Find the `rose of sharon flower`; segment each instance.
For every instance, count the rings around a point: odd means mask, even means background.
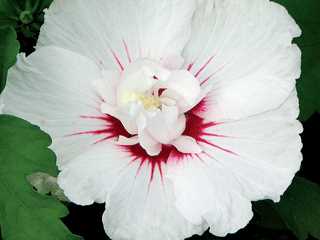
[[[106,232],[112,239],[155,240],[174,240],[183,239],[195,234],[201,234],[210,226],[210,233],[220,236],[235,232],[247,225],[252,217],[251,201],[266,199],[278,201],[291,182],[300,165],[301,159],[301,124],[296,120],[299,110],[295,84],[300,74],[300,49],[291,41],[302,33],[300,29],[282,6],[267,0],[76,0],[55,0],[47,12],[35,53],[27,57],[21,54],[16,65],[10,70],[7,87],[3,95],[5,107],[3,112],[18,116],[37,124],[54,138],[51,147],[57,155],[57,164],[60,170],[58,182],[70,200],[78,205],[88,205],[95,202],[107,204],[103,219]]]

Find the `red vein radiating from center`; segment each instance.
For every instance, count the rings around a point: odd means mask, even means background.
[[[143,165],[149,165],[151,169],[150,182],[154,179],[154,174],[157,169],[159,172],[162,179],[163,175],[163,171],[162,168],[163,164],[166,164],[171,161],[179,162],[186,157],[203,161],[199,154],[187,154],[179,152],[173,145],[162,145],[162,151],[156,156],[149,156],[139,143],[135,145],[120,146],[120,149],[128,154],[131,159],[131,162],[139,162],[138,174]],[[214,143],[206,139],[205,137],[225,137],[227,136],[215,134],[211,132],[206,131],[220,123],[207,122],[202,118],[200,116],[207,111],[207,101],[205,97],[198,105],[185,114],[186,118],[186,128],[182,135],[190,136],[195,139],[198,143],[203,143],[211,147],[225,152],[231,154],[236,154],[230,150],[217,145]],[[92,144],[96,144],[113,139],[117,139],[120,135],[129,138],[134,136],[129,134],[121,123],[121,121],[109,115],[92,116],[83,115],[79,117],[83,120],[98,120],[103,123],[100,129],[77,132],[66,136],[67,137],[86,135],[95,135],[102,137]],[[125,70],[125,66],[117,53],[112,49],[110,49],[115,62],[119,67],[121,71]],[[214,57],[212,56],[206,61],[194,75],[197,79],[201,73],[205,70],[212,61]],[[129,64],[133,60],[128,46],[125,40],[122,41]],[[201,85],[208,81],[214,74],[211,74],[201,82]],[[187,66],[187,71],[191,71],[195,63],[193,62]],[[158,94],[161,95],[161,91],[165,90],[161,88]],[[153,77],[157,80],[157,75]],[[204,154],[208,154],[205,151]]]
[[[119,67],[120,67],[121,71],[124,71],[125,67],[124,69],[124,66],[121,61],[117,54],[114,52],[116,51],[110,50],[115,60]]]
[[[163,164],[166,164],[171,161],[179,162],[185,158],[186,156],[198,159],[199,155],[181,153],[176,148],[171,145],[163,145],[160,154],[156,156],[149,156],[143,148],[139,144],[126,146],[120,146],[120,149],[128,154],[132,162],[140,161],[138,172],[145,165],[149,165],[151,170],[150,181],[153,180],[155,171],[158,170],[162,178],[162,168]],[[203,100],[194,108],[185,114],[186,116],[186,128],[183,134],[194,138],[197,142],[206,144],[212,147],[230,154],[235,154],[233,151],[219,146],[204,138],[205,136],[220,137],[227,137],[225,136],[205,131],[210,128],[222,123],[207,122],[202,118],[196,115],[197,113],[205,108],[205,100]],[[119,120],[109,115],[103,115],[101,116],[81,116],[82,119],[93,120],[100,120],[104,123],[102,128],[95,130],[78,132],[67,136],[84,135],[97,135],[101,136],[101,139],[93,143],[96,144],[120,136],[131,137],[134,135],[129,134]]]
[[[129,63],[133,62],[132,61],[131,55],[127,44],[125,40],[123,40],[123,43],[125,50]]]
[[[195,76],[196,79],[202,72],[202,70],[203,72],[210,63],[213,59],[215,57],[211,56],[213,57],[210,57],[207,61],[198,71],[194,76]]]

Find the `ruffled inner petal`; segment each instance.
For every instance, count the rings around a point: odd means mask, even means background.
[[[198,156],[198,161],[192,157],[178,165],[173,164],[168,166],[168,176],[172,181],[175,187],[176,201],[176,206],[187,219],[194,223],[198,223],[204,218],[210,226],[210,233],[220,236],[235,232],[247,225],[252,216],[251,202],[263,199],[271,199],[278,202],[281,196],[290,184],[295,174],[298,170],[302,159],[301,150],[302,146],[299,134],[302,130],[301,124],[296,119],[299,113],[298,100],[294,91],[283,105],[278,109],[240,121],[233,121],[207,126],[198,142],[203,150]]]

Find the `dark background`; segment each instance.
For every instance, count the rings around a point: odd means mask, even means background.
[[[109,238],[105,234],[101,220],[104,209],[104,204],[100,205],[96,204],[91,206],[83,207],[77,206],[73,204],[67,204],[70,211],[70,215],[62,220],[73,233],[83,236],[85,240],[108,240]],[[298,174],[298,175],[317,183],[320,184],[320,176],[317,170],[317,161],[320,161],[319,155],[320,145],[319,136],[320,138],[320,114],[315,114],[310,119],[303,123],[304,127],[304,131],[302,135],[303,147],[303,154],[304,158],[301,169]],[[222,239],[230,240],[297,240],[289,231],[284,230],[282,231],[262,228],[256,225],[254,219],[246,228],[233,235],[229,235]],[[213,236],[207,232],[202,236],[194,236],[188,240],[210,240],[221,239]],[[315,240],[311,236],[308,240]]]

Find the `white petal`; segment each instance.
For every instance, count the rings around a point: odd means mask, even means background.
[[[152,156],[156,156],[157,155],[161,152],[162,146],[162,144],[161,144],[152,137],[147,130],[144,129],[144,130],[139,131],[138,137],[139,135],[139,141],[140,145],[144,148],[148,155]]]
[[[101,68],[114,69],[122,68],[131,61],[140,58],[150,58],[154,60],[166,62],[167,58],[172,59],[176,58],[179,62],[172,65],[180,64],[181,52],[187,41],[190,35],[190,22],[195,8],[195,4],[194,0],[185,1],[183,0],[151,0],[147,1],[141,0],[130,1],[124,0],[78,0],[70,1],[58,0],[53,2],[49,9],[46,13],[45,22],[41,30],[38,46],[50,45],[54,45],[69,49],[82,54],[91,58],[96,62],[101,64]]]
[[[192,36],[184,54],[187,64],[193,64],[191,70],[201,81],[205,81],[211,76],[207,83],[213,83],[213,89],[207,100],[207,117],[215,116],[221,119],[237,119],[256,114],[278,107],[289,96],[295,85],[295,80],[300,77],[301,53],[297,46],[291,43],[293,38],[300,35],[301,31],[285,9],[276,3],[266,0],[258,0],[254,1],[248,0],[239,1],[229,0],[203,0],[194,18]]]
[[[160,240],[164,239],[173,240],[180,240],[196,234],[202,234],[208,226],[204,223],[194,225],[188,222],[176,209],[174,203],[175,198],[171,183],[164,178],[162,179],[157,165],[152,167],[151,162],[143,164],[124,149],[109,142],[102,142],[94,145],[87,151],[75,158],[65,165],[58,177],[58,182],[69,199],[75,203],[81,205],[88,205],[94,202],[102,202],[106,201],[106,212],[104,213],[103,220],[105,229],[110,238],[115,239],[142,240],[147,239]],[[165,165],[162,165],[162,172],[165,176]],[[154,172],[152,181],[150,175],[153,170]]]
[[[178,71],[173,71],[167,81],[159,84],[159,88],[168,89],[163,92],[163,97],[169,97],[176,100],[182,112],[186,112],[195,105],[197,101],[201,91],[200,85],[198,80],[192,75],[187,71],[183,70]]]
[[[181,240],[196,234],[201,234],[205,229],[206,225],[194,225],[188,222],[177,210],[174,205],[174,196],[171,184],[166,179],[161,180],[159,173],[156,171],[152,182],[150,182],[150,173],[151,165],[147,168],[142,168],[137,176],[136,171],[129,169],[125,172],[117,183],[110,195],[103,218],[104,226],[107,233],[111,239],[134,240],[143,240],[147,239],[158,240]],[[135,164],[137,168],[139,163]]]
[[[147,124],[147,116],[146,112],[141,112],[136,119],[136,124],[138,128],[140,131],[145,129]]]
[[[135,145],[139,143],[139,139],[138,136],[134,136],[129,138],[123,136],[119,136],[119,138],[117,142],[117,144],[122,145]]]
[[[105,114],[109,115],[116,118],[119,118],[119,115],[117,107],[108,103],[102,103],[100,107],[101,112]],[[96,84],[95,86],[97,86]]]
[[[3,95],[3,99],[5,104],[4,113],[15,115],[38,125],[44,130],[50,134],[53,139],[53,143],[52,147],[56,152],[58,159],[58,165],[80,154],[84,151],[101,136],[96,136],[92,134],[73,136],[66,136],[84,131],[89,131],[103,129],[105,123],[101,119],[89,118],[83,116],[102,116],[99,112],[99,99],[92,85],[93,80],[101,78],[100,72],[97,66],[90,60],[79,55],[66,50],[54,47],[45,47],[38,50],[26,58],[23,54],[19,55],[17,63],[14,67],[9,70],[7,85]]]
[[[186,157],[183,163],[178,164],[175,169],[168,165],[170,169],[169,178],[173,181],[175,190],[176,200],[175,205],[182,215],[189,221],[194,224],[198,224],[205,220],[210,227],[210,232],[217,236],[224,236],[229,233],[233,233],[247,225],[253,215],[251,208],[250,200],[238,193],[235,185],[225,177],[227,174],[223,168],[219,168],[218,164],[213,168],[209,169],[204,163],[195,158]],[[201,160],[206,160],[203,156]]]
[[[179,152],[186,153],[198,153],[202,152],[202,150],[200,146],[197,143],[194,138],[187,136],[185,136],[181,135],[180,137],[170,143],[175,146]]]
[[[171,57],[169,56],[165,59],[161,61],[161,65],[162,65],[166,68],[172,70],[178,69],[183,65],[184,61],[183,57],[181,56],[175,55],[177,56],[171,56]]]
[[[167,79],[170,74],[170,71],[164,68],[158,63],[148,60],[144,59],[142,60],[138,60],[127,67],[125,71],[121,73],[121,78],[119,82],[119,85],[117,89],[117,96],[118,104],[123,106],[127,105],[130,101],[136,101],[137,95],[135,94],[143,94],[151,90],[154,85],[160,80]]]
[[[80,205],[89,205],[95,202],[102,203],[106,201],[108,194],[111,190],[122,172],[128,166],[130,159],[124,151],[121,151],[121,147],[117,147],[111,142],[102,142],[95,145],[91,145],[89,149],[82,154],[74,158],[66,164],[58,177],[58,184],[64,191],[67,197],[73,202]]]
[[[301,150],[302,146],[299,134],[302,132],[302,125],[296,119],[299,113],[298,100],[295,92],[293,92],[285,103],[278,109],[240,121],[228,122],[218,125],[207,131],[220,135],[225,135],[230,137],[213,137],[205,138],[217,145],[232,151],[237,154],[229,154],[226,152],[211,148],[209,151],[211,155],[215,156],[219,162],[224,158],[224,165],[241,177],[247,186],[249,196],[252,200],[264,198],[269,198],[278,201],[281,195],[287,188],[295,174],[298,170],[302,159]]]
[[[189,157],[183,164],[168,166],[169,178],[174,182],[176,198],[176,206],[186,218],[194,223],[199,223],[203,217],[211,227],[210,231],[214,234],[220,236],[235,232],[246,225],[252,217],[250,201],[265,199],[270,199],[277,201],[289,185],[299,168],[302,159],[301,150],[302,145],[299,134],[302,130],[301,124],[296,119],[298,115],[298,100],[294,91],[286,102],[278,109],[243,120],[226,122],[213,126],[205,131],[210,134],[202,138],[211,144],[202,143],[201,148],[207,153],[198,155],[201,160]]]
[[[105,102],[101,104],[100,109],[102,113],[109,115],[121,121],[122,124],[125,128],[127,132],[133,135],[138,133],[138,130],[133,117],[129,114],[125,113],[118,108],[118,107]]]
[[[167,144],[181,135],[185,129],[186,120],[184,115],[180,115],[176,106],[171,107],[163,105],[162,107],[162,111],[159,111],[158,114],[153,117],[148,119],[146,128],[152,137],[157,141],[164,144]]]
[[[120,76],[118,72],[114,71],[102,71],[102,78],[97,80],[93,82],[93,84],[96,90],[99,94],[102,99],[110,104],[115,105],[116,103],[117,95],[116,97],[117,88],[119,81]]]
[[[137,127],[134,122],[132,118],[131,117],[126,115],[127,114],[121,114],[120,116],[119,114],[119,119],[120,119],[123,126],[125,127],[126,131],[133,135],[138,133],[138,131]]]

